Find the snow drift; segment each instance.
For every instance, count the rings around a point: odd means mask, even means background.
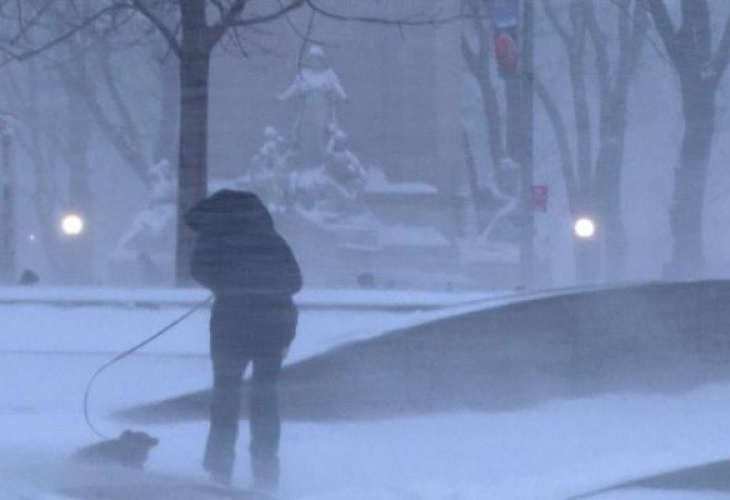
[[[702,282],[659,284],[652,283],[613,288],[570,292],[499,305],[489,303],[465,312],[390,332],[368,340],[354,342],[288,366],[281,375],[282,416],[287,419],[316,421],[373,419],[456,411],[507,411],[526,408],[551,399],[578,398],[618,391],[634,391],[668,393],[690,390],[706,382],[730,379],[730,307],[730,281],[706,281]],[[197,420],[207,418],[207,390],[118,412],[116,418],[149,422]]]

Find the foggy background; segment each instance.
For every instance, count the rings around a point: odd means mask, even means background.
[[[112,34],[103,43],[84,39],[52,48],[34,59],[5,65],[1,77],[0,109],[12,117],[16,197],[16,277],[25,267],[37,270],[46,284],[69,281],[64,262],[49,264],[59,253],[41,237],[43,225],[56,227],[61,213],[76,202],[69,184],[69,165],[75,164],[68,147],[80,127],[85,128],[84,150],[91,201],[86,230],[92,243],[93,273],[82,282],[107,284],[109,260],[113,250],[150,195],[139,174],[164,157],[176,164],[175,132],[160,150],[161,118],[169,119],[168,128],[176,129],[178,89],[176,61],[158,34],[136,37],[141,41],[126,47],[122,36]],[[496,169],[487,152],[487,127],[475,78],[466,71],[460,47],[467,20],[434,26],[394,26],[338,21],[317,17],[309,37],[322,44],[330,67],[335,71],[350,99],[338,105],[338,122],[347,135],[349,147],[365,166],[377,166],[392,182],[419,181],[437,188],[444,213],[453,219],[453,232],[444,236],[454,248],[473,231],[462,202],[469,203],[463,136],[466,127],[480,184],[486,185]],[[624,275],[600,275],[597,281],[659,279],[671,252],[669,214],[683,125],[678,81],[655,29],[649,26],[628,95],[626,141],[621,184],[621,205],[627,245]],[[307,26],[309,13],[297,12],[247,34],[246,57],[228,42],[214,50],[210,78],[209,145],[209,182],[242,176],[263,140],[264,127],[273,126],[289,141],[293,136],[294,104],[275,99],[293,81],[298,69],[303,40],[290,26]],[[534,213],[537,287],[574,284],[572,217],[567,206],[557,147],[543,105],[535,100],[534,184],[549,187],[548,211]],[[727,217],[729,182],[723,159],[728,154],[727,79],[722,79],[717,94],[716,130],[711,152],[704,206],[705,276],[724,277],[729,273]],[[535,71],[562,112],[570,139],[574,139],[575,127],[566,50],[540,5],[535,6]],[[87,105],[63,83],[63,72],[76,71],[69,61],[84,57],[86,74],[98,104],[113,127],[123,131],[128,119],[139,138],[146,164],[125,161]],[[376,12],[384,17],[459,8],[459,1],[404,1]],[[587,93],[593,137],[598,133],[597,80],[592,45],[587,43],[585,57]],[[609,44],[611,58],[616,56],[616,4],[596,1],[596,11]],[[717,45],[730,8],[723,2],[711,2],[713,46]],[[129,116],[121,114],[103,74],[99,58],[106,58],[117,90]],[[468,288],[498,288],[524,285],[519,279],[491,280],[488,276]],[[492,80],[500,100],[504,100],[504,86],[492,56]],[[567,2],[556,2],[558,12],[567,21]],[[679,0],[666,2],[673,15],[679,16]],[[48,184],[46,195],[39,192],[39,176]],[[44,202],[51,207],[42,215],[37,207]],[[142,19],[135,29],[141,32],[147,27]],[[426,287],[447,288],[440,281]]]

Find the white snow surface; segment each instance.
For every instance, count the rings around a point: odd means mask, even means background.
[[[0,287],[0,303],[19,303],[26,302],[63,304],[68,303],[107,303],[111,305],[132,305],[136,303],[175,304],[192,304],[204,300],[209,294],[206,290],[198,288],[182,289],[168,289],[80,287],[76,288],[58,287],[16,287]],[[319,290],[305,289],[296,296],[295,300],[300,307],[323,306],[331,308],[337,307],[380,308],[399,306],[403,308],[429,308],[456,305],[468,302],[510,295],[508,291],[480,292],[437,292],[394,290]]]
[[[285,422],[282,443],[282,497],[291,500],[414,500],[557,499],[660,472],[726,458],[730,455],[730,433],[726,432],[730,384],[714,384],[680,395],[666,396],[620,393],[590,399],[557,401],[521,411],[497,413],[452,413],[390,420],[319,424]],[[96,440],[85,425],[81,410],[84,386],[91,373],[112,354],[145,337],[184,311],[183,306],[154,309],[107,307],[59,307],[37,304],[0,304],[0,352],[4,372],[0,388],[0,498],[64,499],[45,487],[49,477],[67,474],[68,457],[75,449]],[[144,351],[104,374],[92,394],[92,412],[99,427],[110,435],[120,432],[120,425],[102,418],[114,409],[207,387],[210,381],[207,347],[207,311],[201,311]],[[289,361],[301,359],[351,340],[370,337],[386,330],[478,307],[472,303],[445,311],[407,312],[325,309],[303,312],[300,330]],[[206,430],[204,423],[147,426],[145,430],[162,439],[148,463],[149,471],[191,478],[204,478],[200,466]],[[606,493],[596,499],[686,499],[709,500],[730,499],[730,495],[710,492],[663,492],[637,489]],[[245,424],[238,445],[236,484],[243,486],[249,481]]]

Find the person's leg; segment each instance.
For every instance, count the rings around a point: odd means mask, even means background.
[[[278,454],[280,435],[280,420],[278,394],[276,386],[283,359],[279,356],[257,358],[253,359],[253,371],[251,387],[250,412],[250,450],[252,473],[255,487],[268,490],[274,490],[278,487],[279,473],[279,459]]]
[[[210,427],[205,451],[204,468],[210,473],[213,480],[225,484],[230,484],[232,477],[235,458],[235,448],[238,432],[238,425],[241,399],[240,390],[243,373],[248,361],[245,357],[230,353],[221,353],[213,352],[213,359],[214,384],[211,397],[210,410]]]

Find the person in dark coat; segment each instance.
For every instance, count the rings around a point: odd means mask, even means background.
[[[223,190],[200,202],[185,214],[184,220],[198,235],[191,263],[191,273],[194,279],[215,294],[210,323],[210,344],[214,383],[210,408],[210,427],[203,466],[217,483],[230,484],[235,460],[235,444],[237,437],[242,377],[248,364],[253,364],[250,405],[250,452],[254,487],[272,491],[278,487],[280,423],[276,384],[283,360],[295,335],[298,313],[292,298],[302,287],[300,268],[288,244],[275,230],[272,217],[256,194],[241,191]]]

